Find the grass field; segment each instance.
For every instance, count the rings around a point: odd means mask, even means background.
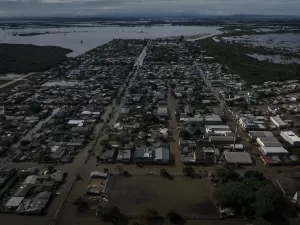
[[[134,176],[131,178],[125,178],[116,176],[111,178],[108,189],[109,203],[110,204],[118,206],[122,212],[128,215],[135,215],[139,213],[142,208],[156,208],[163,216],[169,209],[174,209],[184,216],[214,217],[218,217],[219,215],[211,198],[213,189],[212,185],[205,179],[192,179],[181,176],[175,176],[173,181],[157,176]]]

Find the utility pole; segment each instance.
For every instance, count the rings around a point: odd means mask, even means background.
[[[240,113],[242,112],[239,112],[236,120],[236,124],[234,136],[234,139],[233,152],[235,152],[236,141],[237,137],[238,125],[240,117]]]

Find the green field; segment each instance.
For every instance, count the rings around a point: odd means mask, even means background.
[[[217,61],[228,66],[233,72],[239,75],[246,81],[250,84],[260,83],[267,81],[279,81],[291,79],[300,79],[300,64],[276,64],[271,62],[265,61],[260,61],[250,57],[246,54],[258,53],[256,54],[277,54],[279,53],[265,48],[260,47],[248,47],[241,44],[233,43],[216,42],[211,38],[203,39],[198,42],[203,48],[207,50],[208,54],[215,57]],[[286,55],[285,53],[280,55]]]
[[[20,44],[0,44],[0,73],[11,73],[9,72],[24,73],[42,71],[48,69],[57,64],[68,58],[66,55],[72,51],[71,50],[59,47],[49,46],[22,45]]]

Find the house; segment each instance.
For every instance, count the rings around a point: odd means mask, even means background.
[[[83,126],[84,124],[84,120],[69,120],[68,123],[70,125]]]
[[[284,140],[290,144],[295,147],[300,147],[300,139],[294,132],[290,131],[281,131],[280,135]]]
[[[161,107],[158,107],[157,113],[160,117],[167,118],[168,116],[168,108],[164,106],[163,107],[159,106]]]
[[[130,110],[130,108],[123,107],[120,112],[121,115],[125,115],[129,114]]]
[[[111,163],[113,162],[115,158],[114,159],[115,155],[115,151],[113,150],[107,150],[104,152],[103,153],[101,157],[102,161],[109,162],[107,163]]]
[[[224,154],[226,162],[231,163],[250,164],[252,164],[252,160],[249,153],[245,152],[224,152]]]
[[[188,117],[193,116],[194,112],[193,114],[193,109],[188,105],[186,105],[184,109],[184,112]]]
[[[152,163],[153,161],[153,152],[152,148],[148,147],[140,147],[142,148],[137,148],[135,152],[135,163]]]
[[[247,117],[242,117],[240,118],[239,119],[239,123],[242,129],[246,131],[251,130],[257,130],[259,128],[257,124],[254,121]]]
[[[154,152],[154,163],[161,164],[168,164],[170,159],[170,150],[167,148],[158,148],[154,150],[155,154]]]
[[[130,163],[131,157],[131,151],[129,150],[119,150],[117,158],[117,161],[123,163]]]
[[[278,115],[274,117],[270,117],[271,122],[278,128],[281,129],[283,129],[287,127],[287,125]]]

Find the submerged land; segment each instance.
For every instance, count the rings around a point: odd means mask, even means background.
[[[300,137],[299,72],[298,26],[286,22],[281,26],[265,22],[254,25],[242,24],[220,24],[222,33],[212,34],[206,32],[165,38],[113,39],[76,57],[66,57],[70,50],[54,47],[48,47],[0,44],[0,48],[11,51],[0,51],[5,61],[0,60],[0,67],[4,73],[15,72],[22,73],[33,72],[26,75],[3,75],[0,86],[1,124],[0,155],[0,218],[13,224],[173,224],[241,225],[288,224],[299,224]],[[258,56],[267,56],[266,60],[259,60]],[[276,56],[276,62],[269,56]],[[46,33],[37,36],[51,35]]]

